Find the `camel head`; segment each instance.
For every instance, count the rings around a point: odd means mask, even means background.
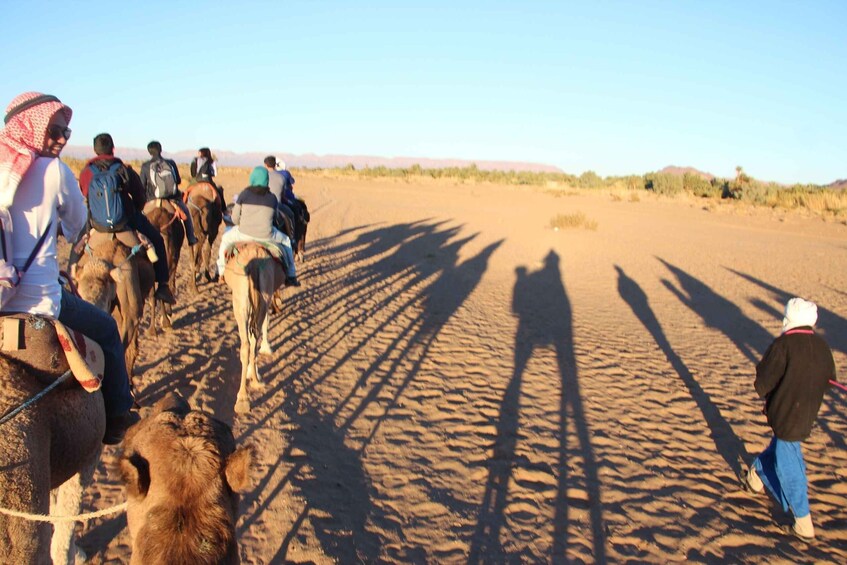
[[[157,403],[151,414],[132,427],[127,433],[120,462],[121,475],[127,491],[127,519],[133,546],[132,563],[234,563],[239,560],[234,526],[237,520],[238,494],[248,490],[253,450],[248,446],[237,447],[230,427],[206,413],[192,410],[182,398],[172,393]]]
[[[122,274],[119,269],[114,269],[109,263],[97,258],[91,258],[88,262],[76,269],[77,286],[81,297],[103,311],[110,312],[116,297],[118,283]]]

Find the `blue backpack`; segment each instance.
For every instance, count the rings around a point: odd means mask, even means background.
[[[94,163],[89,166],[92,173],[88,191],[88,199],[89,217],[92,225],[96,230],[104,232],[118,232],[124,229],[129,219],[122,195],[124,184],[126,180],[126,172],[122,163],[118,161],[114,163],[107,168],[103,168]]]

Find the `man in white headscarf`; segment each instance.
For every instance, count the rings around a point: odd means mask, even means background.
[[[770,345],[756,369],[755,390],[765,401],[764,412],[774,435],[768,447],[754,461],[747,473],[746,488],[758,493],[767,488],[786,511],[793,514],[795,521],[791,529],[794,535],[806,541],[814,540],[815,533],[809,507],[806,471],[801,444],[810,434],[825,393],[836,377],[834,360],[829,345],[813,330],[817,319],[817,307],[813,302],[794,297],[786,303],[782,333]]]

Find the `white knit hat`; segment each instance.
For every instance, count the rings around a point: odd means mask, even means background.
[[[799,327],[806,326],[814,326],[817,320],[817,308],[816,304],[798,297],[793,297],[786,303],[783,324],[783,332]]]

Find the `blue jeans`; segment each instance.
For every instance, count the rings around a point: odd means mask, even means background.
[[[793,513],[795,518],[799,518],[809,515],[810,511],[808,497],[806,470],[801,447],[801,442],[792,442],[784,441],[774,437],[768,447],[754,461],[755,470],[766,487],[781,505],[784,511]]]
[[[108,314],[82,299],[71,294],[63,289],[58,320],[67,327],[82,333],[99,344],[104,352],[104,376],[101,389],[103,394],[106,413],[107,416],[118,416],[128,411],[134,402],[130,393],[129,380],[124,354],[124,349],[115,320]]]

